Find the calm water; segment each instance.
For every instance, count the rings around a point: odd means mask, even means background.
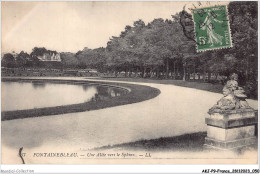
[[[48,107],[65,105],[74,104],[92,101],[98,102],[99,100],[103,100],[107,98],[110,98],[122,95],[127,93],[127,91],[119,88],[98,85],[88,84],[80,84],[76,85],[70,84],[61,84],[38,82],[1,82],[2,90],[2,99],[1,103],[2,111],[21,110],[26,109],[41,108]]]

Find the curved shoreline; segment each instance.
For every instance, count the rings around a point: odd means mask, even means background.
[[[153,150],[168,148],[167,144],[171,146],[173,151],[179,147],[183,147],[183,144],[191,138],[185,136],[182,138],[186,141],[181,143],[180,138],[173,138],[186,134],[190,135],[196,132],[205,132],[207,128],[205,122],[205,117],[207,116],[208,109],[214,105],[222,95],[216,93],[177,86],[151,83],[145,83],[124,81],[120,82],[119,86],[123,83],[149,86],[161,90],[160,95],[152,99],[138,103],[113,107],[85,112],[72,113],[61,115],[28,118],[26,119],[18,119],[7,121],[2,121],[2,150],[8,152],[2,156],[2,162],[6,164],[13,164],[22,162],[17,157],[18,147],[24,147],[28,153],[26,161],[32,164],[50,163],[49,158],[31,158],[28,152],[45,152],[49,152],[59,152],[66,148],[66,152],[76,152],[85,153],[81,150],[89,150],[100,147],[117,145],[125,143],[137,142],[130,144],[126,144],[128,147],[113,148],[110,150],[120,150],[119,148],[123,148],[122,151],[126,152],[129,145],[132,145],[132,149],[137,150],[134,145],[141,146],[141,150],[149,148]],[[180,153],[173,152],[174,157],[179,158],[192,158],[196,155],[201,155],[201,152],[195,153],[186,152]],[[85,78],[65,77],[38,77],[44,79],[63,79],[80,80],[85,81]],[[83,159],[75,158],[69,163],[78,164],[89,164],[90,159]],[[51,163],[56,164],[66,163],[66,159],[54,158]],[[108,82],[107,80],[97,79],[86,79],[89,81]],[[254,108],[258,108],[257,101],[249,101]],[[164,146],[158,146],[158,141],[167,143]],[[187,142],[188,147],[195,145]],[[208,153],[204,156],[208,159]],[[201,142],[197,138],[198,144]],[[177,140],[179,144],[175,144]],[[168,151],[164,153],[172,153]],[[220,159],[223,156],[219,155]],[[108,81],[115,83],[115,81]]]
[[[160,90],[152,87],[140,85],[127,84],[110,82],[99,82],[84,80],[77,80],[55,79],[43,79],[33,78],[35,79],[27,78],[2,78],[2,81],[12,81],[10,82],[19,81],[34,81],[54,83],[71,83],[77,85],[77,83],[83,84],[88,83],[95,84],[120,88],[130,91],[126,94],[121,96],[99,101],[92,101],[76,104],[58,106],[41,108],[10,111],[1,111],[2,116],[1,119],[2,121],[9,120],[26,118],[33,117],[39,117],[44,116],[57,115],[69,113],[82,112],[86,111],[102,109],[106,108],[111,107],[135,103],[151,99],[159,95],[160,94]]]

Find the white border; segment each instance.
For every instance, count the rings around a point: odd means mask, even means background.
[[[258,149],[258,164],[254,165],[196,165],[2,165],[0,166],[1,170],[11,170],[16,171],[17,169],[22,170],[20,169],[27,170],[34,170],[34,173],[202,173],[202,169],[220,169],[225,170],[230,169],[228,170],[237,169],[259,169],[259,160],[260,152]],[[258,20],[259,16],[260,9],[258,3]],[[23,1],[21,0],[7,0],[10,1]],[[156,1],[154,0],[142,0],[145,1]],[[260,64],[260,61],[258,61],[258,68]],[[94,0],[97,1],[104,1],[102,0]],[[128,1],[126,0],[118,0],[121,1]],[[258,21],[258,28],[260,26]],[[260,78],[258,75],[258,82]],[[260,89],[258,84],[258,91]],[[32,0],[25,0],[28,1],[34,1]],[[51,0],[44,0],[47,1],[53,1]],[[76,0],[79,1],[85,1],[83,0]],[[260,131],[258,130],[258,136]],[[55,0],[58,1],[63,1],[61,0]],[[165,1],[170,1],[168,0],[162,0]],[[258,51],[258,56],[260,54]],[[258,120],[258,125],[260,122]],[[62,0],[67,1],[69,0]],[[139,0],[132,0],[137,1]],[[196,0],[189,0],[194,1]],[[258,41],[259,43],[259,36]],[[259,44],[258,49],[259,51]],[[259,138],[258,143],[259,145]],[[119,1],[115,0],[113,1]],[[206,1],[202,0],[200,1]],[[207,1],[213,1],[209,0]],[[259,101],[259,95],[258,98]],[[38,0],[33,0],[36,1]],[[110,1],[112,0],[107,0]],[[242,0],[237,0],[240,1]],[[252,0],[255,1],[257,0]],[[1,0],[0,3],[1,5]],[[1,51],[1,46],[0,49]],[[259,105],[260,107],[260,102]]]

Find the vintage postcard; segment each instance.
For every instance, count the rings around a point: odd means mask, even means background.
[[[258,164],[258,1],[166,1],[137,2],[125,1],[121,2],[115,1],[82,1],[78,2],[66,1],[51,2],[1,1],[2,32],[1,49],[1,164],[158,164]],[[217,169],[221,173],[241,172],[238,167],[228,170]],[[260,168],[247,168],[244,172],[258,173]],[[208,173],[206,166],[201,172]]]

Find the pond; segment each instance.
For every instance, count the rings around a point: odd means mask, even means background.
[[[97,101],[115,97],[123,95],[129,92],[125,89],[121,88],[90,83],[80,83],[78,84],[64,83],[42,82],[36,81],[20,81],[16,82],[1,82],[2,90],[2,98],[1,105],[2,111],[9,111],[30,109],[59,106],[82,103],[92,101]]]

